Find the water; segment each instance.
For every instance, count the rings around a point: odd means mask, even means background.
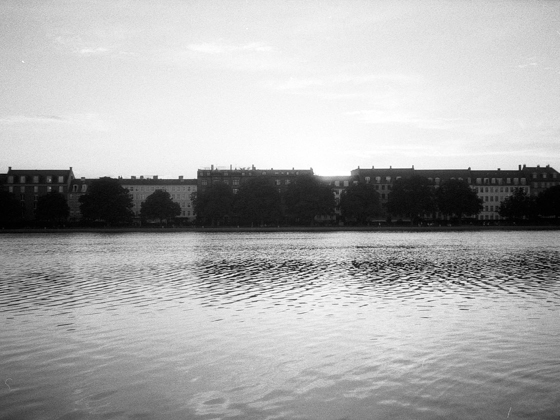
[[[42,234],[0,235],[0,419],[527,419],[560,419],[560,232],[392,233],[343,232],[339,233],[278,233]]]

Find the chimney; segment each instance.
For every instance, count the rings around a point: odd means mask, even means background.
[[[131,176],[132,181],[133,180],[136,180],[136,176]]]
[[[144,176],[140,176],[140,179],[143,180],[144,178]]]
[[[179,180],[183,181],[181,180],[183,180],[183,176],[179,176]]]
[[[232,170],[232,164],[230,164],[230,170]]]
[[[154,175],[153,178],[155,180],[159,179],[158,178],[158,175]]]
[[[414,165],[412,165],[412,170],[414,170]]]
[[[84,182],[85,182],[85,177],[81,177],[81,181]]]
[[[521,165],[518,165],[518,170],[521,171]]]
[[[214,166],[212,163],[211,165],[211,169],[213,172],[214,168]]]

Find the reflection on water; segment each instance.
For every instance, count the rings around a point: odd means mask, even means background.
[[[80,234],[0,236],[0,319],[3,325],[0,346],[0,417],[19,419],[123,419],[154,418],[231,419],[560,418],[560,362],[558,357],[560,301],[560,234],[555,232],[413,233],[356,233],[183,234]]]

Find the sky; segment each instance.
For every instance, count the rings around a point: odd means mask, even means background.
[[[560,172],[560,1],[455,1],[251,0],[113,1],[3,0],[0,4],[0,174],[13,169],[72,169],[77,177],[152,175],[168,178],[196,178],[196,170],[207,167],[312,168],[317,175],[347,175],[356,167],[414,167],[418,169],[516,169],[520,163],[532,166],[549,164]]]

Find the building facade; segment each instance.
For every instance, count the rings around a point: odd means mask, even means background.
[[[14,194],[20,200],[22,208],[22,218],[26,221],[30,221],[35,219],[35,211],[39,197],[53,191],[59,192],[66,197],[74,178],[72,167],[68,169],[43,170],[35,169],[29,170],[13,169],[10,166],[5,176],[4,189]]]
[[[197,172],[197,181],[198,191],[203,191],[211,185],[220,182],[230,186],[235,195],[240,187],[246,180],[260,176],[265,176],[271,178],[278,189],[282,193],[286,188],[297,176],[304,175],[313,175],[313,169],[273,169],[258,169],[253,166],[250,168],[234,168],[230,166],[230,169],[211,166],[210,168],[200,169]]]
[[[140,217],[141,204],[146,198],[157,190],[162,190],[169,193],[172,200],[180,205],[181,209],[181,214],[176,218],[180,221],[191,222],[195,220],[196,216],[193,203],[193,193],[197,192],[197,179],[186,179],[181,176],[176,179],[162,179],[157,176],[133,176],[129,179],[119,178],[119,182],[124,188],[128,189],[133,201],[133,210],[135,218],[139,221]]]
[[[470,169],[420,170],[413,168],[358,168],[351,172],[360,182],[371,183],[379,193],[383,205],[387,204],[392,186],[397,179],[415,176],[421,176],[427,178],[437,189],[441,183],[451,179],[463,180],[472,188],[483,201],[483,210],[478,216],[478,220],[501,220],[498,211],[501,203],[519,187],[529,195],[536,195],[552,186],[560,184],[560,178],[558,172],[549,166],[543,167],[530,167],[519,165],[518,170],[474,170]]]

